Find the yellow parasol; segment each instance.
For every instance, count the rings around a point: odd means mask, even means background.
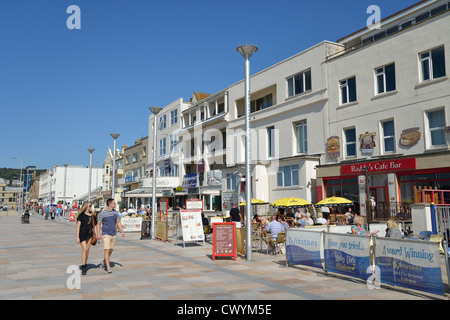
[[[301,206],[312,205],[311,203],[305,200],[300,198],[291,197],[289,198],[283,198],[276,201],[272,203],[272,206],[277,207],[282,207]]]
[[[255,205],[262,204],[266,204],[269,202],[257,199],[252,199],[251,202],[251,204]],[[239,206],[244,206],[246,205],[246,201],[244,201],[240,203]]]
[[[345,198],[339,197],[330,197],[322,200],[315,205],[320,206],[332,205],[347,204],[351,204],[354,202],[350,200]]]

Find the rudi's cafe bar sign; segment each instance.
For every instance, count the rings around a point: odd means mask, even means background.
[[[341,165],[341,175],[358,175],[358,183],[360,206],[360,213],[362,217],[367,215],[365,204],[367,199],[366,188],[366,178],[365,174],[367,169],[368,173],[375,174],[387,174],[389,201],[395,201],[396,197],[395,180],[395,171],[416,169],[416,158],[408,158],[404,159],[396,159],[372,162],[364,163]]]
[[[364,174],[367,167],[369,173],[386,172],[391,172],[401,170],[409,170],[416,169],[416,158],[408,158],[406,159],[396,159],[381,161],[343,165],[341,167],[341,175],[357,175]]]

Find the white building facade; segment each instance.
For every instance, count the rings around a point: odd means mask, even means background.
[[[328,196],[342,196],[355,201],[357,210],[364,214],[366,200],[371,196],[386,210],[380,210],[378,218],[388,218],[390,207],[399,211],[399,204],[410,204],[417,201],[414,187],[429,186],[450,191],[449,112],[449,89],[448,62],[450,57],[449,14],[449,3],[445,1],[422,1],[383,20],[380,29],[362,29],[333,43],[324,41],[251,76],[251,96],[252,162],[250,179],[244,177],[245,156],[244,81],[237,82],[216,93],[186,102],[181,99],[164,108],[158,116],[157,161],[157,197],[174,197],[173,207],[183,204],[170,189],[180,188],[179,196],[200,198],[204,200],[205,211],[223,211],[229,209],[230,202],[244,201],[245,183],[251,183],[252,197],[270,202],[286,197],[299,197],[314,203]],[[152,164],[153,140],[153,114],[149,120],[149,169]],[[178,123],[172,124],[172,113],[177,109]],[[144,183],[151,195],[151,178]]]
[[[447,1],[423,1],[383,20],[380,29],[370,30],[365,28],[337,41],[343,44],[345,50],[328,58],[329,74],[328,86],[329,96],[328,134],[322,143],[329,141],[328,154],[322,166],[318,167],[318,192],[323,198],[335,195],[350,198],[358,203],[361,214],[366,215],[366,202],[371,196],[376,201],[378,210],[372,218],[384,219],[398,216],[398,211],[418,200],[417,190],[426,187],[450,190],[450,154],[449,145],[450,97],[448,67],[450,59],[450,35],[447,28],[450,24],[449,5]],[[450,193],[445,193],[444,197],[450,200]]]
[[[70,165],[66,168],[63,166],[55,166],[50,170],[40,176],[39,200],[43,202],[44,205],[63,203],[64,199],[64,185],[66,188],[65,197],[67,205],[74,205],[75,199],[89,192],[89,167]],[[91,188],[91,192],[102,185],[103,174],[103,168],[92,167]],[[51,192],[52,198],[50,198],[50,190]]]

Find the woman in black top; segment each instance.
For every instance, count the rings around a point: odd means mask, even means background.
[[[97,220],[92,210],[92,205],[89,201],[82,204],[77,220],[77,243],[81,244],[82,252],[81,261],[82,259],[82,264],[81,268],[82,270],[82,274],[85,275],[87,271],[87,261],[93,235],[93,225],[97,225]]]

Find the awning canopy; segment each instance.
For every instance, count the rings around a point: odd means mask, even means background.
[[[125,193],[125,196],[128,197],[152,197],[152,188],[139,188]]]

